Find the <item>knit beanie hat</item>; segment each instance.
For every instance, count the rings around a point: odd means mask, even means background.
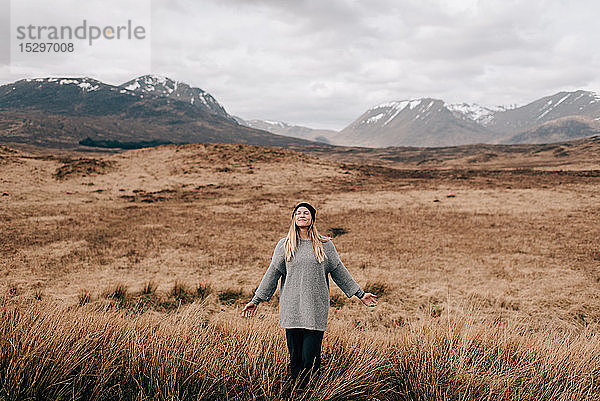
[[[314,223],[316,216],[316,210],[313,206],[306,202],[301,202],[295,206],[292,213],[292,217],[294,216],[298,208],[303,206],[307,208],[311,214],[312,220]]]

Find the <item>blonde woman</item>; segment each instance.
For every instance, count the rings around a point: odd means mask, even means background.
[[[311,372],[317,372],[321,362],[320,353],[323,335],[327,326],[330,298],[329,275],[349,299],[355,294],[365,306],[373,307],[377,305],[377,296],[371,293],[365,293],[352,277],[342,262],[330,238],[320,235],[315,225],[316,209],[308,203],[302,202],[295,206],[292,212],[290,229],[286,237],[279,240],[275,248],[271,262],[252,299],[240,312],[243,317],[254,316],[260,302],[270,300],[277,287],[278,280],[281,279],[279,309],[279,325],[286,330],[286,337],[290,360],[289,369],[291,377],[294,381],[301,375],[300,386],[304,386]]]

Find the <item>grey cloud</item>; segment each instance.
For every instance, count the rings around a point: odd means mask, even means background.
[[[10,0],[0,0],[0,65],[8,65],[10,62],[10,14]]]
[[[384,101],[429,96],[453,102],[478,102],[485,105],[521,103],[565,89],[599,89],[600,55],[594,50],[599,28],[594,18],[600,10],[600,4],[590,0],[567,3],[560,0],[402,0],[202,0],[153,0],[152,5],[152,72],[170,76],[211,92],[229,112],[248,118],[267,118],[319,127],[342,128],[369,107]],[[120,83],[146,72],[109,68],[94,62],[88,66],[97,79]],[[0,79],[5,82],[18,79],[0,68]]]

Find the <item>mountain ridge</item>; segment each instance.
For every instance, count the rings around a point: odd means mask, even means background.
[[[231,115],[210,93],[182,82],[158,75],[143,75],[118,85],[107,84],[93,78],[55,77],[23,79],[0,87],[0,140],[29,140],[26,133],[32,133],[37,144],[43,143],[45,134],[49,141],[70,146],[84,140],[88,143],[182,143],[216,141],[286,146],[319,142],[342,146],[386,147],[391,146],[451,146],[480,143],[493,144],[556,142],[600,134],[600,96],[592,91],[579,90],[570,92],[564,91],[540,98],[522,106],[484,106],[474,103],[448,103],[442,100],[428,97],[387,102],[372,107],[340,131],[317,129],[269,120],[247,120]],[[66,115],[74,121],[65,123]],[[44,129],[44,125],[53,126],[52,130]]]
[[[297,125],[290,124],[281,121],[265,120],[254,119],[250,120],[246,120],[240,117],[235,116],[236,121],[240,124],[253,128],[260,129],[280,135],[295,137],[324,143],[331,144],[332,139],[337,135],[337,131],[325,129],[318,129]]]
[[[536,141],[525,134],[546,123],[559,119],[570,117],[585,117],[587,126],[578,137],[572,131],[561,136],[555,131],[554,140],[565,140],[587,136],[588,131],[596,132],[592,122],[600,120],[600,96],[594,92],[579,90],[571,92],[561,92],[541,98],[523,106],[508,107],[504,106],[490,107],[466,103],[449,104],[440,99],[426,98],[410,99],[383,103],[370,108],[357,119],[339,132],[336,143],[348,145],[377,147],[396,146],[452,146],[473,143],[513,143],[517,140],[526,141]]]
[[[312,143],[301,139],[283,136],[239,125],[211,95],[200,89],[160,76],[141,76],[120,85],[110,85],[88,77],[80,78],[56,77],[25,79],[9,84],[0,86],[0,142],[30,143],[34,145],[72,148],[80,146],[82,141],[89,139],[86,143],[204,143],[208,142],[241,143],[284,147]]]

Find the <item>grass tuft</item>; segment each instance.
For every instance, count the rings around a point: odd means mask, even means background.
[[[79,293],[78,298],[78,303],[81,307],[82,306],[89,303],[91,301],[91,297],[88,291],[87,290],[83,290]]]
[[[201,283],[197,285],[196,290],[196,294],[199,299],[204,300],[212,291],[210,284],[202,283]]]
[[[342,308],[345,304],[345,295],[336,292],[331,295],[330,300],[330,306],[331,306],[335,308]]]
[[[173,286],[170,292],[171,297],[178,301],[182,303],[187,303],[192,302],[194,298],[194,294],[186,285],[179,281],[176,281]]]
[[[236,303],[243,299],[245,296],[244,292],[242,288],[235,288],[237,289],[230,288],[226,288],[226,289],[219,291],[217,295],[220,302],[227,304],[231,304]]]
[[[152,280],[148,280],[143,286],[141,294],[144,295],[151,295],[155,293],[157,288],[157,286]]]
[[[127,289],[124,284],[117,284],[115,287],[104,292],[104,298],[115,301],[123,305],[127,300],[128,293]]]
[[[330,228],[327,232],[332,238],[341,236],[348,233],[347,229],[340,227],[332,227],[334,228]]]
[[[384,295],[385,293],[389,291],[389,287],[387,284],[380,281],[368,281],[363,290],[367,292],[373,293],[379,297]]]

